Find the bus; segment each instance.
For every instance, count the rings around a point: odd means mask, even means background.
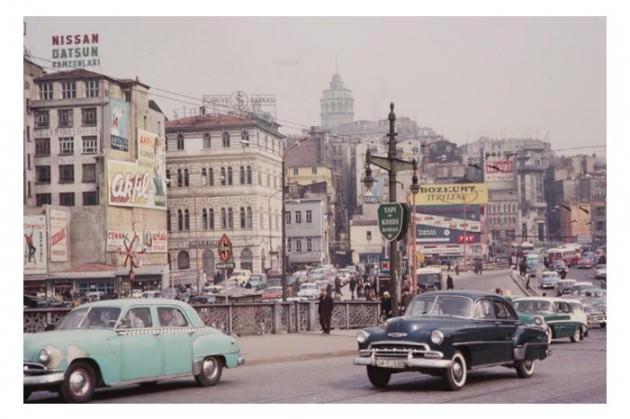
[[[419,289],[424,291],[429,290],[439,290],[446,289],[446,276],[444,267],[440,266],[430,266],[428,267],[420,268],[416,270],[416,277],[417,285]]]
[[[559,259],[564,260],[567,266],[575,266],[579,258],[579,253],[577,249],[573,248],[557,248],[553,249],[549,249],[548,256],[551,262]]]

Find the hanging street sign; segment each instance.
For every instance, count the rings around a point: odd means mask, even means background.
[[[234,261],[231,261],[227,262],[219,262],[216,264],[216,268],[218,269],[222,269],[233,270],[235,267],[235,263]]]
[[[232,243],[226,234],[223,234],[219,240],[217,248],[218,248],[218,255],[222,262],[226,263],[230,261],[233,255]]]
[[[379,230],[386,240],[393,241],[402,239],[406,234],[409,223],[409,210],[407,205],[402,203],[387,203],[385,204],[381,204],[378,209],[378,220]]]

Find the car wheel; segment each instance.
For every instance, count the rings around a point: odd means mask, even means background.
[[[205,358],[202,362],[201,369],[200,373],[195,376],[195,379],[198,385],[206,387],[214,385],[218,383],[221,377],[223,365],[220,359],[214,356],[210,356]]]
[[[588,337],[589,329],[587,328],[589,327],[583,326],[582,330],[582,334],[584,338],[587,337]]]
[[[550,344],[551,344],[553,337],[553,333],[550,327],[548,327],[545,329],[545,333],[547,337],[547,343]]]
[[[527,378],[531,377],[534,373],[535,367],[535,360],[526,360],[524,361],[517,361],[515,365],[516,370],[518,377],[523,378]]]
[[[75,403],[81,403],[89,401],[92,397],[96,384],[96,375],[93,366],[86,362],[79,361],[70,365],[66,371],[65,378],[61,385],[61,396],[66,402]]]
[[[573,343],[579,342],[582,338],[582,332],[580,327],[577,327],[574,333],[570,338],[570,341]]]
[[[445,380],[450,390],[456,391],[461,390],[464,386],[466,382],[467,376],[467,366],[466,359],[460,351],[456,351],[452,358],[453,363],[451,367],[447,368],[444,373]]]
[[[373,366],[367,366],[367,373],[369,380],[373,386],[381,388],[386,387],[390,380],[391,376],[391,372],[386,369]]]

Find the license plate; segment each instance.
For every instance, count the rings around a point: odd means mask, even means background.
[[[380,359],[376,359],[376,364],[378,367],[389,368],[403,369],[405,368],[405,364],[404,360],[398,360]]]

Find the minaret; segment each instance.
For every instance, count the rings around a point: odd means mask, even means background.
[[[324,128],[331,128],[343,124],[352,122],[354,117],[353,108],[353,99],[351,90],[345,87],[340,75],[336,71],[330,82],[328,89],[324,90],[320,101],[321,105],[321,123]]]

